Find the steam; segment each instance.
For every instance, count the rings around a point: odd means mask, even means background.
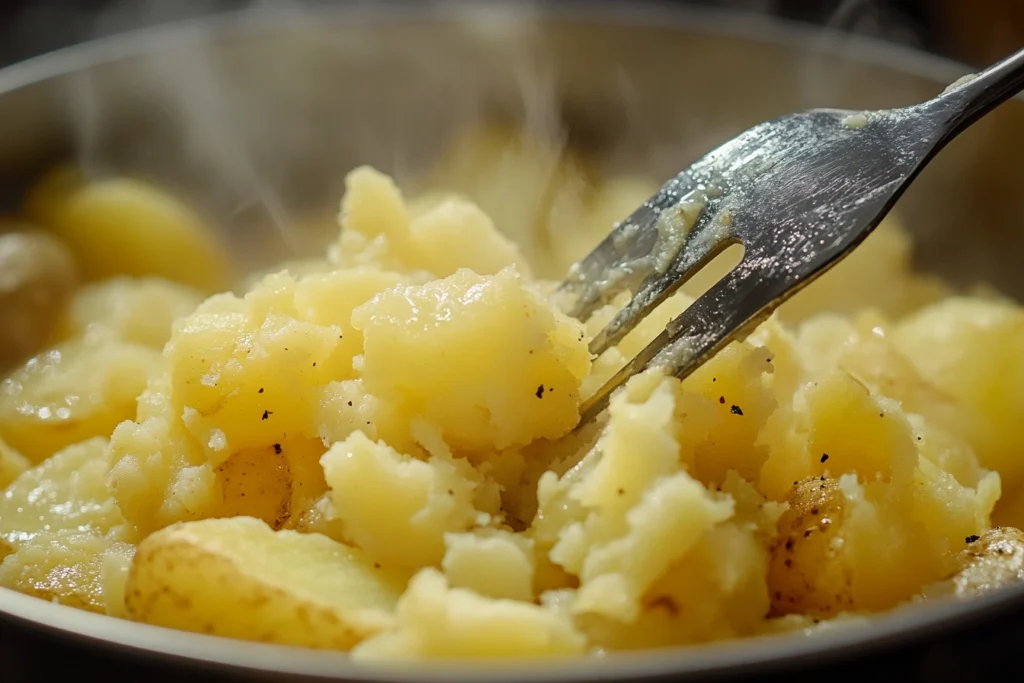
[[[235,3],[225,31],[211,35],[207,21],[174,26],[171,33],[146,34],[145,56],[124,64],[84,71],[71,82],[66,98],[74,120],[78,161],[90,175],[127,172],[150,179],[189,198],[229,231],[245,266],[319,253],[333,235],[328,217],[336,211],[346,170],[367,162],[390,172],[404,185],[418,175],[452,135],[495,115],[514,119],[530,134],[560,146],[567,141],[557,95],[559,89],[537,29],[532,1],[499,8],[435,2],[426,7],[446,17],[460,39],[447,44],[416,32],[415,6],[410,19],[393,17],[402,27],[379,34],[365,11],[389,11],[384,2],[332,2],[251,0]],[[122,2],[93,20],[85,37],[100,37],[223,11],[223,4],[200,0],[174,2]],[[353,5],[344,25],[332,22],[330,9],[342,4]],[[234,40],[231,24],[244,24],[244,40]],[[471,58],[482,53],[492,62],[483,68]],[[483,81],[481,74],[498,75],[499,82]],[[476,43],[488,48],[466,49]]]

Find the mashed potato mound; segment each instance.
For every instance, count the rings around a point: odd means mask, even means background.
[[[856,619],[932,594],[966,595],[1020,579],[1018,525],[1024,522],[1024,473],[1016,428],[1024,409],[1024,310],[1009,302],[947,296],[945,286],[910,271],[908,237],[890,220],[851,257],[742,341],[728,347],[682,382],[651,371],[630,379],[599,424],[574,434],[581,402],[691,302],[699,282],[668,301],[612,350],[592,359],[587,346],[621,301],[579,322],[547,300],[554,278],[654,188],[634,179],[601,179],[537,145],[487,137],[455,152],[436,176],[458,195],[425,195],[409,202],[389,177],[366,167],[350,173],[340,215],[341,232],[324,261],[262,274],[246,291],[209,297],[157,278],[97,280],[76,295],[56,343],[0,383],[0,585],[51,600],[138,621],[258,641],[348,650],[359,660],[563,656],[699,643]],[[530,178],[521,197],[505,196],[512,174]]]

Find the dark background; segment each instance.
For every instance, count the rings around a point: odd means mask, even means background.
[[[692,4],[727,6],[754,12],[765,12],[801,21],[831,26],[907,44],[979,65],[991,62],[1024,43],[1024,0],[688,0]],[[389,0],[5,0],[0,6],[0,66],[93,37],[131,28],[258,4],[327,4],[335,2],[385,3]]]

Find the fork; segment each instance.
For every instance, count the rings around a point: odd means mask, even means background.
[[[789,115],[757,125],[719,147],[667,182],[659,191],[618,225],[590,254],[573,266],[553,297],[570,316],[583,320],[625,291],[633,297],[590,342],[589,351],[596,357],[616,344],[644,318],[725,248],[739,243],[744,249],[740,263],[694,302],[581,406],[581,426],[594,420],[607,407],[611,394],[634,374],[656,367],[682,380],[731,341],[745,337],[777,307],[845,257],[869,235],[917,175],[944,146],[980,118],[1024,88],[1024,53],[1023,49],[974,76],[966,76],[929,101],[904,108],[865,112],[821,108]]]

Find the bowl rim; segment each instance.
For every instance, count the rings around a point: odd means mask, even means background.
[[[395,663],[354,663],[347,654],[221,638],[121,620],[68,607],[0,588],[0,621],[138,659],[149,658],[252,676],[273,674],[320,681],[394,681],[451,682],[476,680],[578,682],[689,676],[711,673],[731,675],[772,671],[874,652],[901,642],[917,642],[955,626],[962,627],[999,616],[1024,604],[1024,586],[1014,586],[968,601],[944,600],[909,606],[844,626],[836,625],[804,637],[787,633],[661,650],[550,660],[435,662],[428,667]],[[971,70],[959,63],[911,48],[831,29],[727,9],[675,5],[647,0],[595,4],[581,0],[565,0],[532,10],[546,23],[624,24],[636,28],[656,26],[792,48],[811,54],[821,54],[934,81],[939,88]],[[347,22],[436,22],[452,18],[448,7],[408,0],[383,5],[371,4],[309,8],[298,14],[273,10],[227,12],[130,31],[73,45],[0,69],[0,96],[107,64],[152,54],[169,47],[180,47],[183,40],[207,41],[265,26],[281,31],[288,22],[307,21],[311,13],[343,18]],[[494,11],[511,10],[515,0],[470,3]]]

